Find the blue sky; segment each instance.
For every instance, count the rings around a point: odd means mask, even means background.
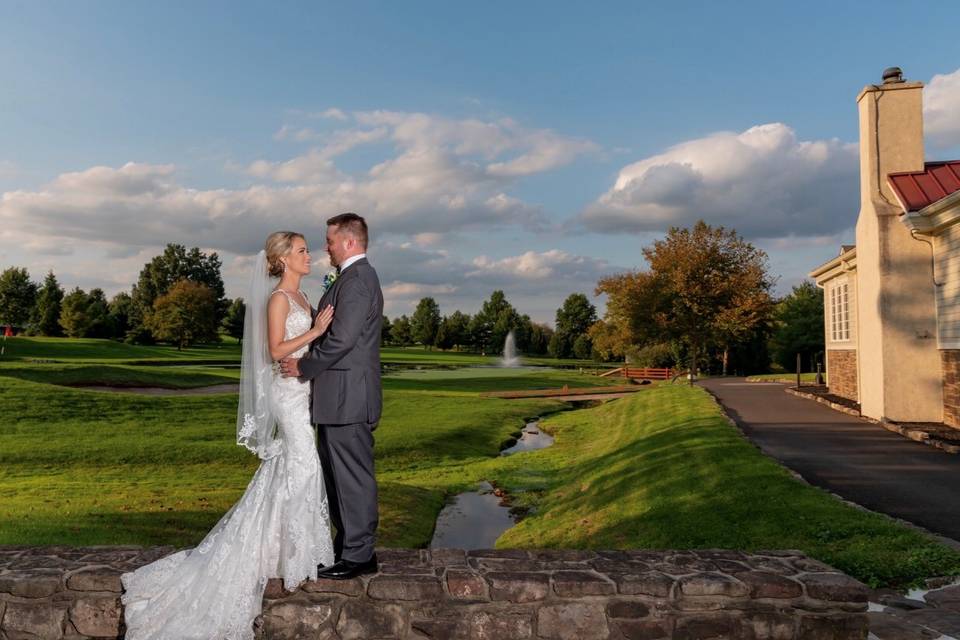
[[[928,158],[960,157],[960,87],[957,3],[928,2],[922,12],[885,2],[599,3],[374,3],[0,2],[0,171],[0,266],[26,265],[37,280],[51,267],[66,285],[101,286],[110,294],[129,287],[143,263],[168,241],[200,246],[223,255],[229,295],[242,295],[250,256],[273,229],[295,227],[320,244],[324,218],[348,206],[367,216],[376,241],[370,255],[380,270],[391,316],[410,311],[421,295],[434,295],[444,311],[474,311],[493,288],[503,288],[519,309],[547,322],[568,292],[590,292],[599,276],[642,266],[640,250],[671,224],[686,224],[698,217],[735,228],[767,251],[783,292],[852,238],[857,206],[855,94],[866,84],[879,81],[883,67],[899,64],[909,79],[923,80],[948,112],[928,121]]]

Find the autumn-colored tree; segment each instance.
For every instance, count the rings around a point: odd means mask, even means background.
[[[731,347],[750,336],[762,325],[769,322],[773,307],[770,291],[773,283],[767,272],[767,255],[742,238],[734,231],[708,225],[701,220],[692,229],[670,228],[665,238],[645,248],[643,253],[649,265],[649,271],[624,274],[601,280],[597,290],[608,295],[607,322],[612,322],[635,345],[651,342],[678,342],[686,347],[692,373],[696,376],[697,364],[708,349],[719,349],[727,355]]]
[[[174,284],[184,279],[205,285],[213,292],[215,300],[214,317],[215,325],[220,323],[231,303],[225,296],[221,272],[221,262],[218,254],[212,253],[208,255],[196,247],[187,250],[185,246],[177,244],[168,244],[162,254],[155,257],[141,269],[137,282],[133,287],[131,293],[133,304],[128,320],[130,327],[126,339],[131,342],[147,342],[159,337],[148,330],[148,317],[152,315],[155,301],[170,290]]]
[[[172,286],[168,292],[158,297],[153,304],[153,310],[147,319],[147,326],[156,338],[177,344],[179,350],[198,342],[216,340],[218,336],[217,330],[218,326],[216,313],[217,307],[217,297],[208,286],[188,280],[180,280]]]

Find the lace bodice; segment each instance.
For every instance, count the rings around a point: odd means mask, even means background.
[[[312,325],[312,319],[311,312],[306,309],[286,291],[281,289],[276,289],[272,295],[279,292],[286,296],[289,304],[289,308],[285,322],[285,332],[284,339],[285,341],[293,339],[309,331]],[[309,345],[305,345],[291,354],[290,357],[298,358],[305,354],[309,348]],[[306,301],[306,295],[300,290],[301,295]]]

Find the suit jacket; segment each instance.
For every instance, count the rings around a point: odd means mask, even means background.
[[[318,311],[329,305],[334,305],[334,318],[326,333],[312,343],[310,349],[299,362],[301,379],[313,380],[311,416],[314,424],[378,423],[381,415],[382,402],[380,350],[383,298],[378,276],[365,257],[346,268],[323,296],[317,306]]]

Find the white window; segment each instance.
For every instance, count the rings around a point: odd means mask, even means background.
[[[830,289],[830,330],[831,340],[835,342],[850,340],[849,327],[849,307],[848,282],[834,284]]]

